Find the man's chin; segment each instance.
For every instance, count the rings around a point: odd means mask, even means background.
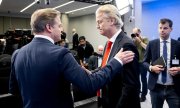
[[[99,33],[102,35],[103,35],[103,32],[100,31]]]

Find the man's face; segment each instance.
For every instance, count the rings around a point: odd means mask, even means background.
[[[133,29],[133,34],[134,34],[139,37],[140,35],[140,31],[136,28]]]
[[[100,55],[104,54],[103,53],[104,48],[103,47],[99,47],[98,50],[98,54]]]
[[[52,28],[52,33],[51,33],[53,38],[55,42],[59,41],[61,38],[61,32],[63,29],[61,21],[58,15],[55,19],[55,23]]]
[[[79,44],[82,46],[85,46],[86,42],[84,39],[80,39],[82,40],[79,40]]]
[[[96,15],[96,17],[97,29],[99,29],[100,34],[104,36],[109,36],[110,34],[109,30],[110,31],[111,31],[111,27],[112,23],[111,19],[106,16],[102,13],[100,13]]]
[[[170,32],[173,30],[171,29],[173,28],[169,27],[169,23],[165,22],[167,23],[163,24],[160,23],[158,28],[159,34],[161,39],[165,40],[169,38]]]
[[[65,41],[62,41],[60,44],[60,46],[64,47],[66,45]]]

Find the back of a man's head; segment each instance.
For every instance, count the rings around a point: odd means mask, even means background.
[[[33,13],[31,17],[31,21],[30,23],[33,33],[39,33],[44,32],[46,25],[49,24],[51,26],[53,26],[55,22],[55,19],[58,15],[60,18],[60,12],[54,9],[50,8],[44,8],[46,9],[41,9],[37,10]]]
[[[76,33],[76,29],[74,27],[72,30],[72,33]]]

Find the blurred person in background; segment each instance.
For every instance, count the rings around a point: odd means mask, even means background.
[[[85,67],[88,68],[88,63],[89,57],[93,54],[94,50],[93,46],[86,40],[85,36],[80,36],[79,39],[79,45],[77,49],[77,53],[80,61],[80,65]]]
[[[77,50],[77,48],[79,44],[79,38],[78,33],[77,33],[75,28],[73,28],[72,31],[73,35],[72,38],[73,48],[71,49],[76,50]]]
[[[142,36],[141,34],[141,30],[138,28],[133,28],[133,34],[131,34],[131,36],[134,42],[137,49],[138,49],[139,55],[139,66],[141,78],[141,84],[142,84],[141,88],[142,88],[141,92],[140,101],[143,102],[146,100],[146,96],[148,91],[147,86],[147,71],[142,62],[144,57],[144,52],[145,54],[146,47],[148,43],[148,39]]]

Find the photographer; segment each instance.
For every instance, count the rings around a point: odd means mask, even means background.
[[[140,33],[141,35],[141,30],[137,28],[134,28],[133,30],[133,34],[131,34],[131,36],[133,39],[133,40],[137,46],[139,43],[140,47],[142,47],[143,49],[147,49],[146,48],[148,42],[148,39],[141,36]]]
[[[142,86],[142,90],[141,94],[140,101],[143,102],[146,100],[147,90],[147,76],[146,78],[147,74],[147,71],[144,67],[142,63],[144,55],[144,51],[145,52],[148,41],[148,39],[141,36],[141,30],[138,28],[134,28],[133,30],[133,34],[131,34],[131,36],[138,50],[139,54],[139,61],[140,65],[139,63],[140,68],[139,66],[140,71]]]

